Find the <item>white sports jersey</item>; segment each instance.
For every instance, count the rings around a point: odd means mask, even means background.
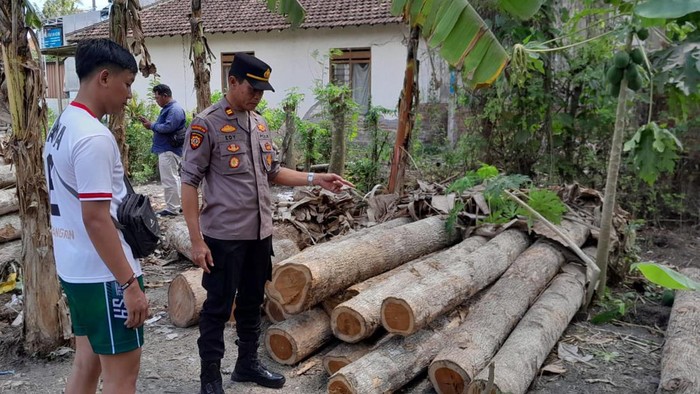
[[[83,105],[73,101],[59,117],[49,132],[44,150],[44,161],[51,207],[51,223],[55,257],[58,275],[65,281],[71,283],[95,283],[115,280],[114,276],[99,256],[88,235],[83,222],[81,201],[111,200],[110,212],[112,217],[116,217],[117,208],[126,194],[123,168],[116,140],[108,129]],[[140,264],[134,257],[122,234],[118,231],[124,253],[137,276],[142,274]]]

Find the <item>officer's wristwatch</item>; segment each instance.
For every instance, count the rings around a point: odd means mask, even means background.
[[[316,175],[312,172],[309,172],[307,175],[307,182],[308,186],[313,186],[314,175]]]

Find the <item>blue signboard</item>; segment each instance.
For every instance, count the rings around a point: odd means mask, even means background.
[[[62,27],[45,27],[44,44],[44,48],[52,48],[61,47],[63,44],[63,40]]]

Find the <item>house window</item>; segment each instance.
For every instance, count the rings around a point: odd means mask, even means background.
[[[220,60],[221,58],[221,91],[225,93],[228,89],[228,74],[234,57],[234,53],[221,53]],[[252,51],[243,52],[253,56],[256,54]]]
[[[370,48],[354,48],[350,49],[340,49],[339,52],[332,56],[330,60],[330,73],[331,81],[338,85],[345,84],[351,88],[353,100],[359,104],[362,112],[366,112],[368,110],[371,91],[370,88],[370,73],[371,53]]]

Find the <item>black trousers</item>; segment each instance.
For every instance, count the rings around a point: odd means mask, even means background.
[[[204,240],[211,250],[214,266],[210,268],[211,274],[203,273],[202,286],[208,292],[200,316],[199,326],[200,334],[198,345],[201,359],[207,361],[221,360],[224,356],[225,346],[223,334],[226,322],[229,320],[232,307],[235,299],[236,307],[234,314],[239,341],[258,343],[260,333],[261,315],[261,308],[264,298],[264,286],[266,281],[271,279],[272,237],[261,240],[227,241],[215,239],[205,236]]]

